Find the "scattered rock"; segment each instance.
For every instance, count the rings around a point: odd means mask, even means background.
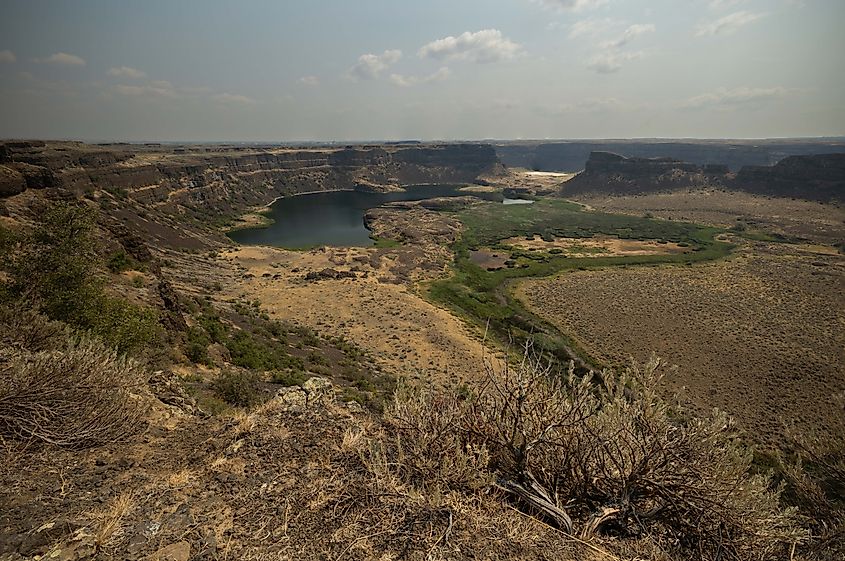
[[[282,405],[282,408],[291,411],[301,411],[306,408],[308,401],[308,396],[304,389],[297,386],[280,389],[276,394],[275,399],[279,401]]]
[[[147,561],[189,561],[190,557],[190,544],[185,541],[174,543],[160,549],[148,557],[147,556]]]
[[[97,551],[95,537],[87,528],[79,528],[68,541],[53,549],[41,559],[46,559],[58,561],[80,561],[94,559]]]
[[[345,271],[341,271],[331,268],[326,268],[320,271],[311,271],[306,274],[305,280],[312,281],[325,280],[329,279],[334,280],[345,278],[356,278],[355,272]]]
[[[165,404],[175,407],[190,415],[201,414],[201,411],[193,397],[188,394],[182,386],[178,378],[174,373],[167,371],[160,370],[153,373],[149,380],[149,386],[154,396]]]
[[[311,377],[303,383],[302,388],[306,394],[307,398],[307,404],[312,405],[316,403],[324,402],[334,396],[333,384],[327,378],[319,377]]]

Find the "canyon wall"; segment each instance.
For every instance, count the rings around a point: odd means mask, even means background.
[[[213,147],[167,148],[136,145],[93,146],[77,143],[9,142],[0,145],[0,196],[15,194],[27,188],[61,187],[79,194],[100,190],[125,190],[128,197],[142,202],[165,204],[213,204],[225,207],[232,203],[265,203],[277,196],[311,191],[353,189],[360,185],[406,185],[420,183],[469,183],[481,174],[494,172],[498,163],[492,146],[481,144],[452,144],[409,146],[361,146],[342,148],[266,149]]]
[[[619,195],[665,191],[686,188],[724,186],[729,179],[729,171],[726,165],[698,165],[671,158],[628,158],[608,152],[593,152],[586,163],[585,170],[561,186],[564,196],[574,196],[585,193],[615,194]]]
[[[586,163],[584,171],[562,185],[561,192],[564,196],[575,196],[586,193],[596,193],[621,195],[701,188],[720,188],[743,191],[762,195],[797,198],[820,201],[845,201],[845,154],[825,154],[787,157],[773,166],[745,166],[737,173],[730,172],[728,166],[714,164],[700,165],[671,158],[630,158],[606,152],[593,152]]]
[[[80,197],[100,206],[102,219],[110,231],[126,231],[157,246],[193,249],[210,248],[227,241],[219,228],[231,225],[233,218],[254,207],[266,205],[277,197],[308,192],[347,189],[370,190],[394,189],[398,186],[431,183],[451,184],[470,183],[480,176],[500,173],[501,167],[492,146],[478,143],[285,148],[277,146],[226,146],[218,145],[174,146],[131,144],[92,145],[75,142],[0,141],[0,214],[9,213],[20,193],[31,190],[48,197]]]
[[[561,171],[574,172],[583,170],[590,154],[597,151],[611,152],[630,157],[646,158],[669,157],[700,165],[714,164],[727,165],[731,171],[737,171],[744,166],[769,166],[788,156],[827,153],[845,153],[845,139],[799,139],[795,140],[693,140],[686,141],[630,140],[565,141],[551,142],[501,142],[494,146],[501,162],[509,167],[520,167],[542,171]]]

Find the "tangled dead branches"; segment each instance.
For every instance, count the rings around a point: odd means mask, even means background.
[[[63,447],[78,449],[100,445],[124,438],[140,430],[145,407],[139,395],[135,394],[142,382],[140,365],[94,340],[85,338],[75,341],[69,341],[60,349],[35,352],[14,349],[0,357],[0,434],[4,439],[35,440]]]
[[[487,364],[483,382],[466,396],[452,390],[442,394],[401,392],[387,416],[397,434],[398,447],[416,452],[404,456],[403,468],[419,479],[449,487],[471,487],[468,482],[484,477],[530,511],[569,533],[578,532],[584,539],[595,533],[633,537],[649,537],[659,548],[706,559],[775,559],[808,537],[795,510],[780,508],[780,489],[772,489],[768,477],[751,473],[751,453],[739,443],[729,418],[717,413],[705,418],[690,417],[680,406],[667,404],[656,394],[663,364],[656,358],[641,366],[633,365],[619,376],[607,371],[598,376],[576,377],[571,366],[568,372],[555,372],[526,346],[522,362],[500,368]],[[472,478],[473,466],[479,477]]]

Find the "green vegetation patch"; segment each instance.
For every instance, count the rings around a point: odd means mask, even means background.
[[[0,289],[0,298],[9,302],[19,302],[33,307],[51,319],[64,322],[76,330],[90,332],[121,353],[140,351],[162,337],[155,310],[130,303],[106,293],[103,273],[106,265],[113,265],[119,270],[130,262],[127,256],[105,263],[99,252],[99,242],[96,238],[97,213],[91,208],[67,203],[58,203],[45,212],[40,223],[31,230],[23,233],[4,232],[0,238],[0,244],[5,248],[0,262],[9,279]]]
[[[532,334],[545,350],[568,360],[570,354],[567,349],[572,343],[554,328],[529,312],[509,293],[508,285],[519,278],[548,276],[569,270],[635,265],[684,264],[716,259],[726,256],[732,248],[730,244],[714,240],[715,236],[725,230],[686,223],[643,217],[584,211],[580,205],[559,199],[542,199],[531,205],[505,205],[490,203],[474,206],[455,214],[465,226],[462,236],[453,246],[456,255],[453,277],[432,283],[429,288],[429,297],[480,325],[488,325],[490,330],[503,341],[522,340]],[[601,235],[624,239],[659,240],[676,243],[688,251],[677,254],[606,256],[597,251],[592,257],[569,257],[559,252],[529,251],[502,245],[502,240],[518,236],[533,239],[536,234],[549,241],[559,238],[590,238]],[[511,252],[508,266],[487,271],[470,260],[470,251],[483,247]]]

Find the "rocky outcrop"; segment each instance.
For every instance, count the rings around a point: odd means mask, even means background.
[[[562,196],[576,196],[587,193],[624,195],[707,187],[716,187],[764,195],[797,198],[820,201],[845,200],[845,154],[829,154],[788,157],[773,166],[746,166],[736,174],[730,173],[725,165],[697,165],[670,158],[629,158],[606,152],[593,152],[585,166],[585,170],[561,186]]]
[[[16,170],[8,166],[0,165],[0,197],[6,197],[18,194],[22,192],[26,189],[26,181],[23,175]]]
[[[713,186],[723,186],[729,179],[725,166],[702,166],[671,158],[630,158],[607,152],[593,152],[585,166],[585,170],[562,185],[563,196],[573,196],[585,193],[619,194],[620,195],[672,190],[682,188]]]
[[[752,193],[824,201],[836,200],[845,202],[845,154],[820,154],[809,156],[796,156],[785,158],[772,167],[754,166],[745,166],[736,176],[735,187]]]
[[[508,166],[519,167],[541,171],[560,171],[575,172],[583,169],[592,152],[600,151],[611,152],[639,158],[669,157],[704,166],[710,164],[726,165],[732,171],[737,171],[744,166],[766,166],[771,165],[788,156],[838,152],[845,153],[845,143],[840,139],[802,140],[700,140],[692,141],[632,140],[562,141],[554,142],[509,142],[495,145],[495,149],[501,162]]]
[[[7,163],[3,167],[19,172],[2,181],[4,193],[20,192],[20,174],[25,178],[27,188],[62,187],[80,194],[104,189],[125,190],[128,196],[141,202],[154,204],[171,202],[211,204],[221,200],[243,199],[253,204],[281,195],[324,190],[352,189],[358,186],[433,183],[470,183],[481,174],[494,170],[497,163],[495,151],[490,145],[476,144],[353,146],[340,149],[326,148],[291,149],[278,147],[263,149],[251,148],[246,152],[232,148],[195,147],[170,149],[137,145],[91,146],[78,143],[24,143],[11,142],[0,145],[0,151]]]

